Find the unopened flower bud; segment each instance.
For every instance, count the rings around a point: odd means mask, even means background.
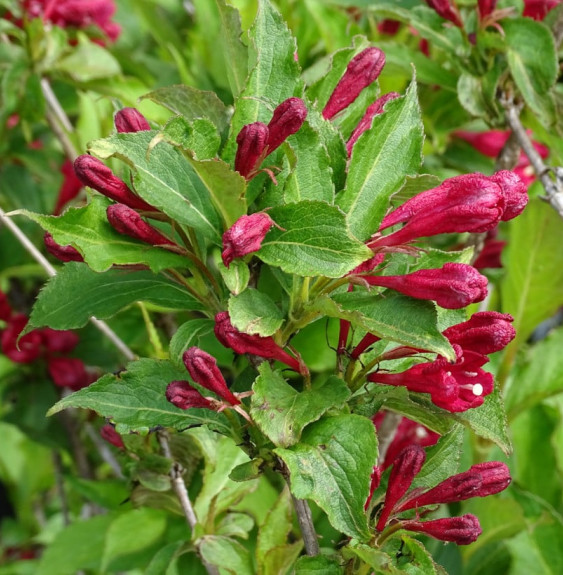
[[[235,158],[235,169],[242,176],[247,179],[251,179],[255,174],[260,164],[265,157],[269,136],[269,130],[267,126],[261,122],[255,122],[246,125],[242,128],[237,136],[236,141],[238,146]]]
[[[63,182],[58,193],[56,204],[53,210],[53,215],[59,215],[62,211],[65,205],[76,197],[82,188],[82,184],[74,172],[73,165],[69,160],[65,160],[61,167],[61,172],[63,176]]]
[[[240,332],[232,324],[228,312],[220,312],[215,317],[215,334],[219,342],[224,346],[231,349],[240,355],[249,354],[268,359],[274,359],[287,365],[296,372],[303,374],[307,372],[306,366],[302,364],[295,358],[288,354],[284,349],[277,345],[272,337],[264,337],[257,335],[252,335]]]
[[[44,329],[38,330],[41,335],[43,344],[49,353],[69,353],[79,344],[79,337],[75,332],[68,330],[56,330],[49,328],[42,328]]]
[[[322,112],[323,116],[327,121],[354,102],[364,88],[368,86],[378,78],[385,64],[385,55],[381,50],[375,47],[369,47],[358,54],[350,61],[345,72],[335,88]]]
[[[224,264],[227,268],[234,259],[241,258],[248,254],[258,251],[261,247],[262,242],[267,233],[274,224],[270,216],[264,212],[259,212],[254,214],[241,216],[222,236],[223,245],[222,258]]]
[[[137,109],[130,107],[126,107],[115,113],[114,122],[118,133],[130,133],[142,131],[150,131],[151,127],[146,119]]]
[[[113,174],[112,170],[95,157],[86,154],[78,157],[74,163],[74,169],[77,176],[83,184],[95,190],[113,200],[126,205],[131,208],[146,211],[154,211],[154,208],[133,193],[126,183]]]
[[[164,245],[175,245],[173,242],[147,223],[143,219],[135,210],[123,204],[118,204],[109,205],[106,211],[108,220],[112,227],[120,233],[155,246]]]
[[[500,187],[505,199],[505,207],[504,212],[501,218],[502,221],[508,221],[519,215],[524,209],[528,202],[527,188],[518,175],[514,172],[506,170],[502,170],[492,175],[489,179],[494,182]]]
[[[166,393],[166,399],[171,403],[180,409],[201,408],[205,408],[215,410],[215,407],[210,400],[202,396],[200,392],[192,386],[186,381],[173,381],[167,386]]]
[[[214,357],[197,347],[190,347],[182,356],[183,362],[193,381],[216,394],[224,400],[232,405],[237,405],[241,403],[239,399],[230,391]]]
[[[67,387],[75,391],[81,389],[90,385],[95,378],[87,372],[84,364],[81,359],[63,357],[49,358],[47,365],[49,374],[53,382],[59,387]]]
[[[443,18],[452,22],[456,26],[463,29],[463,24],[460,16],[459,11],[453,0],[426,0],[430,8],[434,9],[437,14]]]
[[[396,92],[389,92],[379,98],[367,108],[364,115],[352,133],[346,145],[348,156],[350,156],[354,145],[362,134],[371,127],[373,119],[375,116],[383,113],[385,104],[390,101],[401,96]]]
[[[467,545],[474,542],[482,532],[480,524],[477,517],[471,514],[467,514],[460,517],[445,518],[422,522],[413,520],[401,522],[402,528],[408,530],[425,534],[436,539],[443,541],[453,542],[459,545]]]
[[[482,484],[475,496],[483,497],[501,492],[508,487],[511,482],[511,477],[510,472],[506,464],[496,461],[492,461],[474,465],[466,472],[479,473],[482,477]]]
[[[37,359],[41,354],[41,334],[36,330],[31,331],[20,338],[18,338],[28,323],[28,318],[22,314],[16,314],[11,316],[5,329],[0,332],[1,352],[12,361],[18,363],[31,363]]]
[[[109,443],[120,449],[124,449],[125,447],[123,440],[121,436],[115,429],[111,424],[104,424],[100,429],[100,434],[103,439]]]
[[[446,329],[443,334],[452,344],[456,344],[465,350],[470,350],[481,354],[486,355],[499,351],[505,347],[514,339],[516,332],[512,326],[513,318],[510,314],[504,314],[493,311],[475,313],[468,321],[454,325]]]
[[[482,21],[485,17],[489,16],[496,8],[497,0],[478,0],[479,19]]]
[[[269,134],[267,142],[268,149],[267,152],[269,154],[279,147],[289,136],[297,132],[301,127],[307,115],[307,109],[304,103],[300,98],[293,97],[286,100],[276,107],[271,120],[268,125]]]
[[[48,252],[56,258],[63,262],[68,262],[73,261],[82,262],[85,261],[83,257],[72,245],[62,246],[55,242],[52,236],[49,232],[46,232],[44,236],[44,243]]]
[[[383,530],[396,505],[405,494],[411,485],[415,477],[421,470],[426,458],[426,454],[423,448],[417,445],[413,445],[404,449],[393,463],[393,467],[389,477],[387,490],[384,503],[376,528],[379,532]]]
[[[447,309],[459,309],[483,300],[487,294],[487,278],[470,265],[457,263],[446,263],[441,269],[425,269],[401,276],[366,276],[362,277],[368,284],[392,289],[411,297],[421,299],[434,300],[440,306]]]

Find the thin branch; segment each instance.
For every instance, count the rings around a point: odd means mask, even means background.
[[[541,182],[546,192],[546,199],[562,218],[563,216],[563,168],[555,168],[554,172],[555,180],[550,176],[552,170],[543,161],[540,155],[534,147],[523,126],[519,117],[520,111],[520,107],[514,104],[513,100],[505,96],[500,100],[505,109],[507,122],[515,137],[532,165],[537,177]]]
[[[386,412],[381,425],[378,431],[378,445],[379,449],[378,460],[378,465],[382,464],[389,448],[394,438],[399,425],[402,419],[401,415],[397,413],[388,411]]]
[[[121,479],[124,477],[119,463],[105,442],[90,423],[86,423],[84,427],[88,436],[93,443],[104,462],[106,462],[111,468],[115,476]]]
[[[318,540],[318,537],[315,530],[311,510],[306,500],[298,499],[292,495],[292,498],[303,538],[306,554],[309,556],[314,556],[319,555],[320,551]]]
[[[29,239],[21,229],[15,224],[11,218],[7,217],[6,213],[0,207],[0,224],[4,224],[9,229],[35,261],[37,261],[50,277],[54,277],[57,273],[55,269],[45,257]],[[136,359],[136,355],[133,352],[106,323],[92,316],[89,321],[118,348],[129,362]]]
[[[47,105],[67,132],[73,132],[74,130],[73,126],[52,89],[52,88],[47,78],[41,78],[41,86]]]

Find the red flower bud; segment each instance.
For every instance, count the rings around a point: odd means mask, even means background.
[[[497,0],[478,0],[479,18],[481,21],[493,12],[496,7]]]
[[[483,247],[473,265],[476,269],[493,268],[502,268],[502,263],[501,258],[502,252],[507,242],[495,239],[496,237],[497,229],[495,228],[487,233]]]
[[[501,218],[502,221],[508,221],[519,215],[524,209],[528,202],[527,187],[522,181],[516,173],[507,170],[503,170],[491,175],[490,180],[494,182],[500,187],[505,199],[505,207],[504,212]]]
[[[454,325],[446,329],[443,334],[452,344],[456,344],[465,350],[470,350],[485,355],[493,353],[501,350],[513,340],[516,334],[512,326],[513,318],[510,314],[504,314],[493,311],[487,312],[476,312],[468,321]]]
[[[231,393],[214,357],[202,350],[196,347],[192,347],[183,353],[183,362],[191,378],[197,383],[203,387],[215,393],[224,400],[232,405],[237,405],[241,403],[239,399],[232,393]]]
[[[417,445],[413,445],[404,449],[393,463],[393,467],[389,477],[387,490],[384,503],[376,528],[379,532],[383,530],[398,501],[403,497],[411,485],[415,477],[420,471],[425,461],[426,455],[424,449]]]
[[[551,10],[560,3],[560,0],[524,0],[524,5],[523,16],[532,18],[538,21],[542,21]]]
[[[467,545],[477,540],[482,531],[478,518],[471,514],[467,514],[460,517],[455,517],[439,519],[424,522],[414,521],[402,521],[402,528],[412,531],[422,533],[439,540],[453,542],[459,545]]]
[[[44,236],[44,243],[48,252],[56,258],[63,262],[76,261],[81,262],[85,261],[83,257],[72,245],[62,246],[55,242],[52,236],[49,232],[46,232]]]
[[[109,443],[120,449],[124,449],[125,447],[123,440],[121,436],[115,429],[111,424],[104,424],[100,429],[100,434],[103,439]]]
[[[146,119],[137,109],[130,107],[126,107],[115,113],[114,122],[118,133],[130,133],[142,131],[150,131],[151,127]]]
[[[108,220],[114,229],[120,233],[141,241],[157,246],[162,245],[175,245],[173,242],[143,220],[137,212],[126,205],[117,203],[108,206],[106,211]]]
[[[328,121],[341,111],[354,102],[364,88],[368,86],[378,78],[385,64],[385,54],[379,49],[375,47],[369,47],[358,54],[350,61],[343,75],[335,88],[322,112],[323,117]]]
[[[382,472],[382,468],[376,465],[373,468],[371,476],[370,487],[369,495],[364,506],[364,510],[367,510],[368,508],[374,493],[380,485]]]
[[[401,276],[363,276],[364,280],[370,285],[390,288],[411,297],[421,299],[434,300],[440,306],[447,309],[457,309],[465,307],[469,304],[482,301],[487,295],[487,278],[481,274],[470,265],[457,263],[446,263],[441,269],[425,269]]]
[[[367,333],[362,339],[359,343],[354,349],[350,355],[353,360],[358,359],[360,355],[366,351],[370,346],[381,339],[381,338],[373,334]]]
[[[401,22],[396,20],[390,19],[385,19],[378,23],[377,28],[379,33],[388,35],[392,36],[396,35],[400,27]]]
[[[44,329],[38,330],[41,335],[43,344],[49,353],[69,353],[79,344],[79,337],[75,332],[67,330],[56,330],[49,328],[42,328]]]
[[[5,329],[1,331],[0,336],[1,349],[5,356],[15,363],[31,363],[37,359],[41,354],[41,335],[37,330],[33,330],[22,337],[18,340],[18,338],[28,323],[28,318],[22,314],[16,314],[11,316]]]
[[[5,293],[0,290],[0,320],[7,321],[9,320],[12,314],[12,310],[9,304],[8,299]]]
[[[84,364],[80,359],[63,357],[49,358],[47,365],[49,374],[53,382],[59,387],[67,387],[75,391],[88,386],[96,379],[86,371]]]
[[[452,22],[456,26],[463,29],[463,25],[458,9],[453,0],[426,0],[429,7],[435,10],[439,16],[443,18]]]
[[[73,165],[69,160],[65,160],[61,167],[61,172],[63,175],[63,182],[60,188],[55,206],[53,210],[53,215],[59,215],[66,204],[76,197],[82,188],[82,184],[74,172]]]
[[[269,130],[267,126],[259,121],[246,125],[242,128],[237,136],[236,141],[238,146],[235,158],[235,170],[239,172],[241,176],[247,179],[251,179],[255,174],[261,163],[267,153],[267,147],[269,136]]]
[[[305,366],[299,363],[299,361],[287,353],[284,349],[277,345],[272,337],[263,337],[256,335],[247,334],[240,332],[232,325],[228,312],[220,312],[215,317],[215,334],[219,342],[224,346],[233,350],[238,354],[249,354],[268,359],[274,359],[286,364],[295,371],[302,374],[306,374],[307,370]]]
[[[248,254],[258,251],[261,247],[262,242],[265,236],[274,223],[270,216],[264,212],[259,212],[254,214],[241,216],[222,236],[223,245],[222,258],[224,264],[227,268],[234,259],[241,258]]]
[[[94,157],[86,154],[78,157],[74,163],[74,169],[77,176],[83,184],[95,190],[113,200],[126,205],[131,208],[146,211],[155,211],[153,207],[137,196],[133,192],[124,181],[115,176],[110,168]]]
[[[498,493],[506,489],[511,482],[510,472],[507,466],[501,462],[494,461],[490,462],[486,462],[474,465],[468,471],[476,472],[480,473],[483,479],[481,487],[476,495],[482,497]]]
[[[199,391],[193,387],[186,381],[173,381],[167,386],[166,393],[166,399],[180,409],[201,408],[205,408],[215,410],[215,407],[211,401],[201,395]]]
[[[269,154],[279,147],[289,136],[297,132],[301,127],[307,115],[307,109],[303,101],[298,98],[294,97],[286,100],[277,106],[268,125],[269,134],[267,142],[268,149],[267,152]]]
[[[396,92],[391,92],[384,95],[379,98],[367,108],[364,115],[352,133],[346,145],[348,156],[350,156],[354,145],[362,134],[371,127],[373,118],[378,115],[384,112],[384,107],[387,102],[400,97],[400,94]]]

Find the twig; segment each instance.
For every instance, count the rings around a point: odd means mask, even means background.
[[[382,423],[377,433],[378,437],[379,454],[378,455],[378,465],[382,465],[389,447],[393,440],[398,427],[401,421],[402,417],[400,414],[392,412],[386,412]]]
[[[11,218],[7,217],[5,212],[0,207],[0,224],[4,224],[13,234],[32,257],[37,261],[50,277],[54,277],[57,273],[55,269],[45,257],[29,239],[21,229],[15,224]],[[92,316],[89,321],[114,344],[122,353],[128,361],[136,360],[136,356],[133,352],[106,323]]]
[[[298,499],[292,495],[292,497],[297,516],[304,542],[305,549],[307,556],[314,556],[319,555],[320,551],[318,540],[318,537],[315,530],[310,508],[306,500]]]
[[[124,477],[119,463],[102,438],[96,431],[90,423],[85,423],[85,429],[87,434],[92,441],[103,460],[110,466],[115,476],[121,479]]]
[[[562,218],[563,216],[563,168],[555,168],[554,172],[555,178],[553,180],[550,174],[552,171],[543,161],[540,155],[534,147],[523,126],[519,118],[520,108],[514,104],[513,100],[505,95],[500,101],[505,109],[507,122],[514,135],[533,167],[537,177],[541,182],[547,194],[546,199]]]

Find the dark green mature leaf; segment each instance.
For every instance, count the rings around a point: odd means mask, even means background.
[[[180,368],[183,365],[182,358],[183,353],[190,347],[200,345],[200,338],[213,331],[214,323],[212,319],[199,318],[189,320],[180,326],[170,341],[169,353],[171,362]]]
[[[550,124],[555,112],[553,102],[546,94],[556,81],[558,70],[556,50],[553,35],[549,29],[542,23],[529,18],[516,18],[503,20],[503,28],[507,50],[507,58],[511,74],[527,104]]]
[[[407,573],[410,575],[437,575],[439,572],[429,552],[421,542],[416,540],[405,534],[402,534],[387,541],[383,548],[392,558],[392,564],[395,569],[394,573]],[[384,568],[380,573],[388,573]]]
[[[273,372],[268,363],[264,362],[259,368],[260,374],[253,386],[254,395],[252,396],[251,413],[253,419],[264,434],[277,446],[290,447],[299,441],[303,428],[307,425],[319,419],[329,408],[341,406],[351,394],[344,381],[334,376],[315,384],[312,388],[298,392],[286,382],[279,372]]]
[[[300,443],[288,449],[277,448],[275,452],[283,459],[290,472],[292,493],[298,498],[312,499],[326,512],[333,527],[351,536],[364,541],[370,537],[363,508],[369,492],[370,475],[377,458],[377,443],[373,423],[367,418],[354,415],[341,415],[334,417],[326,417],[310,425],[303,433]]]
[[[284,321],[284,315],[278,307],[270,297],[264,293],[250,287],[237,296],[233,296],[229,299],[228,306],[229,313],[232,323],[239,331],[250,334],[256,334],[264,337],[273,335],[281,326]]]
[[[235,540],[230,538],[216,535],[206,535],[198,540],[198,548],[203,560],[210,565],[213,565],[221,569],[221,572],[236,575],[254,575],[254,569],[249,551]]]
[[[311,201],[302,201],[297,203],[276,207],[268,213],[281,229],[275,227],[270,230],[256,255],[266,263],[280,268],[285,272],[303,276],[323,276],[336,278],[342,276],[373,255],[370,249],[349,234],[344,214],[335,206],[331,206],[323,202]]]
[[[331,557],[324,555],[319,555],[312,557],[306,556],[300,557],[295,566],[295,575],[341,575],[345,572],[342,566],[341,568],[340,561],[335,557]]]
[[[563,302],[563,293],[561,289],[563,282],[563,228],[560,217],[548,204],[537,199],[531,201],[522,215],[510,223],[510,238],[503,260],[506,272],[501,283],[502,311],[513,315],[517,338],[508,346],[509,353],[514,353],[521,343],[527,340],[531,333],[540,322],[554,314]]]
[[[109,318],[125,307],[137,301],[145,301],[171,309],[202,310],[201,304],[181,286],[147,271],[110,270],[102,274],[91,270],[84,264],[70,261],[46,285],[39,294],[31,314],[29,325],[35,327],[49,326],[55,329],[74,329],[84,326],[92,316],[101,319]]]
[[[170,381],[187,379],[187,371],[174,367],[169,361],[142,359],[128,364],[128,370],[117,375],[108,374],[89,386],[64,398],[52,407],[47,415],[52,415],[72,406],[92,410],[116,423],[118,432],[122,434],[129,432],[146,433],[149,429],[162,426],[180,429],[207,424],[223,433],[230,433],[225,415],[206,409],[197,409],[181,410],[166,400],[165,395],[166,388]]]
[[[101,196],[95,196],[88,205],[82,208],[70,208],[61,216],[46,216],[25,211],[20,212],[39,224],[44,229],[52,234],[55,241],[61,245],[67,245],[71,244],[79,250],[88,266],[95,272],[103,272],[109,269],[112,265],[143,264],[148,266],[156,273],[167,268],[185,268],[191,263],[185,257],[169,251],[134,239],[118,232],[108,223],[106,209],[112,202]]]
[[[251,45],[249,52],[249,66],[250,72],[244,89],[237,100],[231,126],[230,140],[226,154],[228,160],[234,156],[236,136],[244,125],[257,121],[269,122],[274,108],[287,98],[301,95],[303,90],[302,82],[299,78],[300,68],[294,57],[297,48],[296,43],[280,14],[268,0],[261,0],[256,18],[248,34]]]
[[[157,89],[143,96],[142,99],[148,99],[168,109],[176,114],[182,115],[189,122],[199,118],[208,118],[217,128],[220,134],[228,127],[230,114],[228,109],[214,92],[204,91],[188,86],[182,85],[174,85]]]
[[[326,297],[318,298],[311,307],[328,316],[346,319],[352,323],[382,338],[389,339],[413,347],[433,351],[453,360],[455,355],[448,341],[438,330],[436,307],[428,301],[418,300],[388,291],[382,296],[372,291],[357,291],[353,292],[336,294],[331,298]]]
[[[152,130],[133,133],[118,133],[102,140],[96,140],[89,143],[89,150],[101,158],[117,157],[131,166],[135,173],[135,187],[141,197],[179,223],[190,226],[218,242],[223,231],[218,214],[214,208],[208,189],[191,164],[179,151],[169,144],[162,142],[148,153],[149,146],[156,133]]]
[[[405,96],[387,103],[384,113],[375,117],[371,128],[362,134],[354,146],[349,166],[346,188],[337,198],[337,203],[346,212],[351,232],[361,240],[366,240],[376,231],[387,208],[391,194],[399,190],[403,184],[406,176],[416,174],[422,160],[423,129],[416,92],[416,82],[413,80]]]

